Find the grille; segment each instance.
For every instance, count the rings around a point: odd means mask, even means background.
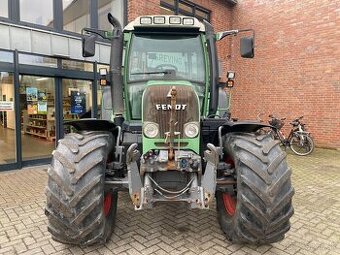
[[[158,85],[156,86],[150,86],[145,90],[143,100],[143,117],[144,121],[148,121],[158,123],[160,132],[160,138],[165,138],[165,132],[168,132],[170,128],[170,119],[171,111],[168,107],[171,103],[171,98],[166,97],[173,86],[164,86]],[[198,99],[195,92],[192,87],[188,86],[176,86],[177,93],[176,102],[177,107],[181,109],[175,111],[175,122],[177,122],[175,129],[176,132],[181,132],[181,138],[183,138],[183,128],[185,123],[199,120],[199,104]]]

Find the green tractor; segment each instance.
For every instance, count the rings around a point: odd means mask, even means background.
[[[82,119],[68,122],[77,132],[68,134],[60,140],[54,152],[48,174],[46,214],[48,218],[48,229],[54,240],[64,243],[87,245],[106,242],[113,231],[117,208],[118,191],[129,191],[135,210],[149,209],[162,202],[183,202],[190,208],[209,209],[215,198],[219,223],[228,239],[236,243],[266,244],[282,240],[290,227],[289,219],[293,215],[292,198],[294,191],[291,182],[291,170],[287,165],[286,154],[272,138],[257,131],[269,125],[248,121],[231,121],[228,117],[228,112],[221,110],[227,99],[225,89],[233,84],[234,73],[229,72],[227,83],[220,83],[216,46],[216,41],[244,32],[248,34],[240,40],[241,57],[254,58],[254,30],[233,30],[216,33],[208,22],[185,16],[142,16],[131,22],[123,29],[117,20],[109,13],[108,18],[113,27],[112,32],[84,28],[83,57],[95,55],[95,42],[98,36],[111,41],[110,71],[100,69],[100,83],[103,87],[101,119]]]

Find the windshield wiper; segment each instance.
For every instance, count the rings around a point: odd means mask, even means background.
[[[165,70],[163,71],[158,71],[148,72],[144,72],[130,73],[130,75],[136,75],[151,74],[165,74],[163,75],[171,74],[175,71],[173,70]]]

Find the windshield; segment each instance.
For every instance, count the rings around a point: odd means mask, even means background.
[[[133,34],[130,51],[130,55],[128,71],[128,78],[129,84],[128,88],[130,109],[132,119],[141,119],[141,99],[145,86],[145,81],[154,80],[183,80],[190,81],[194,86],[194,88],[199,97],[201,106],[204,98],[205,84],[205,69],[203,48],[201,40],[199,35],[159,35]]]
[[[204,59],[203,50],[199,35],[190,35],[183,36],[173,35],[133,35],[131,50],[130,52],[129,81],[136,81],[156,79],[182,79],[200,83],[204,83],[205,78]]]

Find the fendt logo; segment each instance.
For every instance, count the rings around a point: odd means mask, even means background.
[[[157,104],[155,105],[157,110],[164,110],[162,111],[172,110],[172,106],[169,104]],[[182,110],[184,111],[186,109],[187,105],[185,104],[176,104],[175,106],[175,110],[180,111],[178,110]]]

